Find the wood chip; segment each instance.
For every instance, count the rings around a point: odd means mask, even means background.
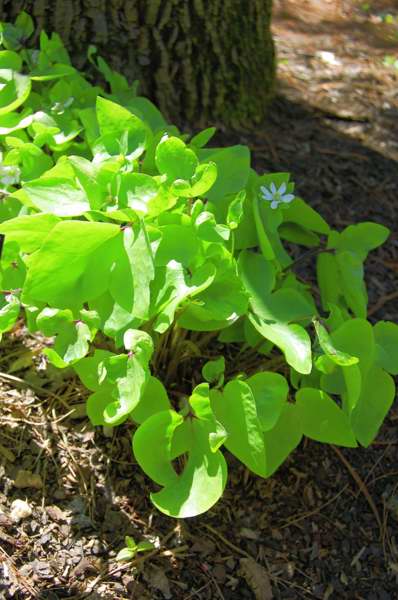
[[[61,510],[58,506],[54,505],[46,507],[46,511],[52,521],[58,522],[62,521],[66,521],[67,517],[67,516],[64,511]]]

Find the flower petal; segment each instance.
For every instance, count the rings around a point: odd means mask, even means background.
[[[273,200],[274,196],[272,193],[267,190],[266,189],[263,193],[263,197],[264,199],[269,201]]]
[[[289,194],[282,196],[281,200],[285,203],[289,203],[293,200],[295,196],[292,194]]]
[[[279,188],[279,190],[278,191],[281,196],[286,192],[286,184],[284,181]]]
[[[279,203],[277,200],[273,200],[271,203],[271,207],[272,209],[276,209],[278,207]]]
[[[272,182],[270,185],[270,189],[273,194],[275,194],[277,191],[275,184]]]

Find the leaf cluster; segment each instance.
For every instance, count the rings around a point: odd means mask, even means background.
[[[22,14],[14,25],[1,23],[0,80],[0,233],[5,236],[0,267],[1,290],[0,333],[11,331],[22,310],[30,333],[39,331],[52,340],[44,354],[58,369],[72,368],[90,392],[86,411],[93,425],[130,424],[135,460],[157,486],[150,499],[159,510],[173,517],[191,517],[206,511],[220,499],[228,479],[223,447],[261,478],[271,476],[305,436],[317,441],[351,447],[369,445],[374,439],[395,397],[393,375],[398,374],[398,325],[384,321],[373,325],[367,320],[367,298],[363,265],[369,252],[384,242],[390,231],[374,222],[353,224],[338,233],[300,197],[274,208],[260,194],[260,189],[282,189],[295,194],[288,173],[257,174],[250,166],[250,152],[246,146],[206,147],[216,130],[209,128],[192,137],[168,124],[154,105],[89,49],[89,58],[106,82],[106,90],[96,86],[73,67],[58,35],[41,34],[39,49],[27,49],[25,42],[34,30],[29,16]],[[301,280],[290,251],[292,247],[316,257],[316,285]],[[133,546],[123,558],[132,558],[139,549]]]

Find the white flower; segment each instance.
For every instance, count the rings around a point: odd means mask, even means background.
[[[275,209],[281,204],[285,203],[289,203],[296,197],[292,194],[286,194],[286,190],[287,188],[286,183],[282,183],[278,190],[273,182],[272,182],[268,188],[265,186],[261,186],[262,198],[267,201],[271,203],[271,208]]]
[[[19,182],[20,178],[20,170],[18,166],[12,165],[0,165],[0,181],[3,185],[7,186],[8,185],[12,185]]]

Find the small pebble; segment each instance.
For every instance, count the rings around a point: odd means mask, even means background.
[[[11,508],[10,517],[14,523],[18,523],[22,520],[32,515],[32,510],[29,504],[25,501],[19,499],[12,501]]]

